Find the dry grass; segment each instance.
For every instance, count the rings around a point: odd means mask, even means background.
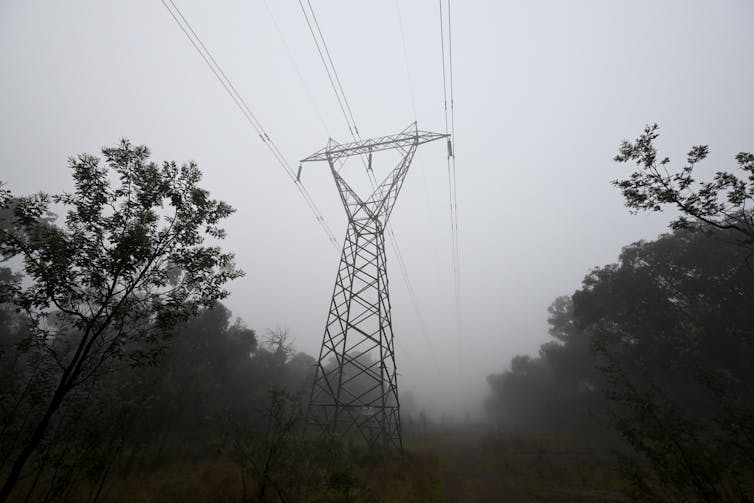
[[[241,501],[242,487],[238,466],[229,460],[218,459],[194,462],[189,461],[172,463],[151,471],[131,474],[127,476],[115,474],[104,492],[102,500],[108,502],[139,503],[180,502]]]
[[[369,486],[380,501],[395,503],[412,503],[417,502],[436,503],[445,502],[445,492],[443,472],[443,464],[438,453],[425,445],[416,444],[407,448],[403,458],[394,459],[386,463],[356,469],[356,474],[362,482]]]
[[[562,438],[527,437],[503,434],[487,435],[482,427],[459,427],[435,431],[407,443],[405,456],[384,463],[364,451],[350,451],[348,463],[362,495],[368,494],[385,503],[493,502],[497,501],[536,502],[627,502],[621,493],[628,487],[616,469],[609,445]],[[153,465],[145,464],[136,469],[127,470],[123,467],[114,470],[101,501],[130,503],[242,501],[242,487],[239,467],[225,456],[219,454],[198,459],[171,456]],[[312,501],[322,495],[312,495]]]
[[[526,495],[527,501],[544,502],[619,502],[628,501],[624,495],[629,483],[620,475],[611,451],[611,445],[606,443],[583,441],[577,439],[557,437],[522,437],[518,435],[495,435],[481,439],[480,446],[485,464],[501,477],[505,478],[522,493]]]

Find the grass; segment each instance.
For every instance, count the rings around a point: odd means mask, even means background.
[[[369,486],[380,501],[398,503],[408,503],[421,502],[432,503],[445,501],[445,493],[443,473],[443,463],[438,453],[422,445],[414,445],[406,449],[403,457],[392,460],[385,464],[356,469],[357,475],[361,480]]]
[[[558,437],[523,437],[519,435],[493,435],[482,439],[480,445],[484,464],[500,476],[508,479],[518,490],[526,495],[529,501],[544,502],[629,501],[624,495],[629,483],[620,475],[611,452],[611,444]]]
[[[178,502],[241,501],[242,487],[238,465],[226,459],[214,459],[216,460],[175,462],[150,471],[135,473],[126,476],[116,473],[104,491],[102,500],[110,502],[130,502],[137,503]]]
[[[501,433],[489,434],[483,426],[454,426],[430,431],[406,442],[405,455],[384,462],[364,450],[352,450],[348,455],[349,474],[356,482],[356,498],[329,496],[316,501],[379,501],[389,503],[491,502],[498,501],[539,502],[619,502],[629,501],[622,495],[628,484],[618,473],[608,444],[570,438],[525,436]],[[190,457],[191,446],[184,446],[183,453],[177,451],[153,461],[148,454],[141,456],[142,462],[128,466],[124,462],[115,467],[100,501],[137,503],[170,502],[242,501],[243,491],[239,466],[223,453],[204,452],[202,456]],[[326,490],[310,497],[312,501],[328,494]],[[91,488],[81,487],[81,494],[87,494]],[[248,480],[250,493],[254,486]]]

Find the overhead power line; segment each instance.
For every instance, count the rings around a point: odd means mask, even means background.
[[[279,165],[293,182],[301,196],[330,241],[338,249],[337,239],[323,217],[305,186],[300,182],[291,166],[284,157],[276,144],[222,69],[206,46],[173,0],[160,0],[163,5],[217,79],[275,159]]]
[[[438,0],[439,8],[440,33],[441,39],[442,76],[444,106],[445,134],[449,133],[447,89],[446,66],[444,23],[443,6],[442,7],[443,0]],[[448,155],[450,156],[450,151]]]
[[[307,4],[311,12],[314,23],[325,50],[325,53],[332,69],[338,88],[339,89],[347,110],[349,116],[354,127],[355,134],[359,137],[359,133],[351,108],[344,91],[338,74],[321,30],[318,20],[309,0],[307,0]]]
[[[308,12],[301,0],[297,0],[307,23],[308,28],[312,37],[319,55],[327,74],[328,78],[337,100],[340,109],[344,117],[350,133],[355,137],[359,133],[349,105],[336,71],[334,65],[311,4],[307,0]]]
[[[452,181],[453,212],[455,235],[456,273],[457,277],[456,281],[457,285],[459,324],[461,311],[460,308],[460,261],[459,240],[458,213],[457,190],[456,165],[455,132],[454,103],[453,53],[452,46],[452,29],[451,6],[451,1],[447,0],[448,32],[449,83],[450,85],[450,126],[451,142]]]
[[[361,139],[355,119],[347,97],[345,93],[331,54],[328,47],[315,12],[311,4],[310,0],[306,0],[306,8],[302,0],[297,0],[327,75],[333,92],[353,140],[357,141]],[[405,262],[398,244],[392,225],[388,223],[387,231],[388,241],[397,259],[400,272],[407,289],[410,302],[419,323],[422,334],[429,345],[433,360],[436,360],[424,319],[420,311],[416,295],[409,277]],[[359,156],[364,167],[373,191],[378,186],[378,182],[369,164],[363,156]],[[410,79],[406,47],[404,37],[403,46],[407,75],[409,75],[409,88],[414,116],[416,115],[413,97],[413,91]],[[403,28],[398,10],[401,34],[403,38]]]
[[[413,86],[408,58],[408,54],[401,11],[400,4],[400,0],[396,0],[396,8],[398,16],[398,21],[401,37],[405,68],[407,80],[411,107],[413,114],[414,121],[416,121],[417,117]]]
[[[462,352],[462,339],[461,335],[462,325],[461,293],[460,280],[460,263],[458,217],[455,137],[454,104],[454,92],[452,42],[451,1],[447,0],[446,7],[446,15],[443,14],[443,0],[438,0],[439,5],[443,88],[445,133],[450,134],[447,145],[447,161],[449,196],[450,220],[452,251],[452,263],[457,330],[458,334],[459,356]],[[447,54],[445,49],[446,39],[445,25],[447,21]]]
[[[263,0],[267,11],[284,48],[285,48],[288,58],[297,75],[311,105],[312,110],[316,113],[320,123],[328,136],[330,136],[329,129],[321,113],[302,73],[294,57],[290,47],[286,40],[282,30],[279,25],[267,0]]]

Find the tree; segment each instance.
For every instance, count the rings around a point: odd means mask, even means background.
[[[0,191],[0,208],[13,208],[11,221],[0,227],[0,254],[4,259],[20,256],[25,280],[13,280],[2,291],[0,302],[10,303],[23,315],[31,330],[23,347],[46,357],[50,364],[49,391],[34,398],[43,405],[22,435],[0,494],[0,502],[8,499],[26,465],[64,406],[77,390],[126,365],[150,365],[172,335],[173,326],[227,295],[222,285],[243,274],[233,264],[233,255],[206,243],[206,239],[219,240],[225,236],[219,223],[234,211],[227,203],[211,199],[208,192],[198,186],[202,175],[194,162],[178,166],[173,162],[164,162],[161,166],[149,161],[150,150],[123,139],[116,147],[102,149],[106,166],[94,155],[84,154],[69,159],[75,191],[56,195],[40,194],[14,198],[8,190]],[[45,219],[53,204],[67,212],[61,225]]]
[[[688,153],[686,165],[673,174],[666,170],[670,162],[668,156],[660,160],[654,142],[659,136],[659,127],[655,124],[646,126],[643,133],[633,142],[623,141],[614,160],[623,163],[633,161],[639,167],[628,178],[612,182],[621,189],[627,206],[632,212],[645,211],[660,211],[667,205],[675,206],[681,215],[670,224],[672,228],[688,227],[692,221],[703,223],[710,228],[735,231],[741,244],[754,249],[754,216],[751,205],[754,200],[754,153],[739,152],[735,157],[743,179],[730,172],[718,171],[711,182],[697,182],[694,178],[694,170],[697,164],[707,157],[710,149],[705,145],[694,146]]]
[[[744,259],[749,250],[730,243],[738,230],[732,227],[722,230],[709,224],[700,232],[681,228],[652,242],[639,242],[624,248],[618,263],[595,269],[584,279],[582,288],[573,295],[574,313],[577,328],[590,337],[601,374],[614,428],[625,439],[636,454],[622,459],[642,495],[667,501],[749,501],[754,495],[750,477],[754,470],[754,371],[751,364],[754,355],[754,311],[750,308],[754,292],[754,277]]]
[[[254,393],[259,385],[257,381],[249,378],[252,354],[257,348],[256,334],[239,320],[231,323],[231,312],[219,302],[211,309],[202,309],[198,316],[176,327],[176,337],[157,368],[154,377],[155,383],[148,409],[139,422],[142,440],[163,446],[170,441],[177,446],[184,447],[190,443],[196,444],[212,440],[227,416],[234,419],[248,418],[256,404]]]
[[[281,390],[269,390],[269,405],[260,412],[264,425],[255,432],[246,431],[236,436],[233,443],[233,453],[240,466],[244,493],[243,502],[247,501],[245,472],[249,471],[257,486],[255,501],[262,503],[273,500],[269,493],[274,490],[280,501],[288,501],[286,493],[296,491],[304,475],[298,468],[305,463],[308,447],[302,435],[301,426],[304,416],[299,396],[293,395]]]
[[[596,369],[589,336],[576,326],[571,296],[563,296],[556,299],[548,309],[549,334],[555,339],[541,345],[537,357],[518,355],[511,360],[510,369],[501,373],[488,376],[491,393],[486,402],[488,413],[502,426],[519,431],[538,433],[566,432],[570,434],[587,435],[605,435],[604,414],[605,404],[602,395],[602,379]]]
[[[490,376],[491,395],[486,402],[491,413],[502,425],[519,429],[585,431],[603,423],[625,440],[628,451],[620,457],[621,465],[643,498],[652,501],[750,501],[754,495],[751,475],[754,471],[754,341],[754,310],[750,309],[754,291],[754,277],[745,259],[749,250],[734,243],[737,230],[690,223],[703,228],[678,229],[651,242],[638,242],[624,248],[617,263],[593,269],[573,296],[557,298],[549,310],[550,334],[556,339],[541,345],[538,357],[516,356],[507,372]]]
[[[255,403],[263,403],[269,400],[271,390],[282,390],[294,395],[310,391],[313,379],[316,360],[311,356],[302,352],[297,352],[293,343],[293,339],[287,329],[278,327],[274,329],[268,329],[252,357],[248,371],[244,376],[246,382],[254,382],[254,386],[247,386],[249,395]]]

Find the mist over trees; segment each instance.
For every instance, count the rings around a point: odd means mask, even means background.
[[[560,297],[548,308],[551,340],[541,346],[537,357],[515,356],[508,371],[488,376],[491,394],[485,403],[492,418],[508,430],[542,433],[562,433],[601,437],[617,435],[629,446],[620,455],[621,467],[641,497],[669,501],[749,501],[754,493],[750,475],[754,469],[754,371],[751,362],[754,355],[754,264],[752,254],[754,213],[746,206],[754,197],[754,157],[746,152],[735,156],[743,177],[719,171],[711,182],[696,182],[692,168],[707,156],[707,146],[695,146],[689,153],[686,166],[673,175],[666,170],[669,159],[658,161],[654,141],[658,136],[658,126],[648,126],[637,141],[622,143],[616,162],[636,161],[638,169],[626,180],[616,181],[632,211],[660,211],[669,204],[681,213],[671,224],[672,232],[652,241],[642,241],[625,246],[616,263],[592,269],[583,280],[581,288],[569,296]]]
[[[254,331],[222,304],[227,282],[242,275],[231,254],[217,245],[225,235],[220,225],[234,210],[200,188],[201,174],[195,164],[152,163],[148,148],[125,141],[102,151],[103,159],[84,154],[68,160],[75,186],[72,194],[17,196],[0,186],[0,451],[1,501],[97,501],[108,498],[110,483],[167,469],[179,461],[230,466],[239,490],[221,490],[223,498],[247,501],[377,501],[373,481],[363,475],[365,468],[387,471],[386,457],[313,434],[307,426],[306,398],[311,389],[316,359],[296,350],[286,329]],[[679,214],[666,235],[625,245],[616,262],[591,269],[575,292],[554,299],[547,311],[550,338],[535,356],[517,355],[506,371],[488,376],[489,395],[485,403],[493,428],[475,425],[434,427],[424,412],[414,421],[411,391],[403,394],[406,436],[424,449],[451,429],[476,428],[478,444],[444,446],[455,456],[479,448],[482,456],[506,449],[505,435],[557,438],[580,439],[614,447],[623,479],[632,483],[631,497],[651,501],[751,501],[754,497],[754,308],[754,212],[754,155],[738,153],[738,172],[718,172],[709,183],[695,180],[694,167],[708,155],[707,146],[693,146],[681,171],[669,173],[669,160],[657,161],[657,126],[648,126],[638,140],[621,144],[616,162],[636,164],[635,172],[616,183],[631,211],[659,211],[672,206]],[[346,366],[343,375],[356,381],[355,392],[370,394],[373,384],[358,381],[353,368]],[[370,367],[374,362],[364,353],[356,364]],[[443,464],[419,456],[424,468]],[[538,447],[537,463],[544,463],[544,448]]]
[[[352,474],[345,452],[337,444],[314,445],[304,434],[303,395],[311,390],[315,358],[296,350],[286,329],[270,330],[260,336],[219,302],[228,295],[225,283],[242,275],[230,254],[214,244],[225,236],[219,223],[234,211],[226,203],[212,199],[199,185],[202,176],[196,164],[151,163],[149,149],[123,140],[115,147],[102,149],[104,161],[86,153],[68,160],[75,184],[71,194],[16,196],[0,185],[0,254],[6,267],[0,267],[0,474],[3,482],[0,501],[98,501],[105,495],[114,470],[120,478],[149,473],[186,458],[196,461],[221,459],[234,463],[243,482],[243,501],[288,501],[297,494],[361,501],[369,496]],[[306,466],[307,477],[294,476]],[[63,210],[62,220],[54,213]]]

